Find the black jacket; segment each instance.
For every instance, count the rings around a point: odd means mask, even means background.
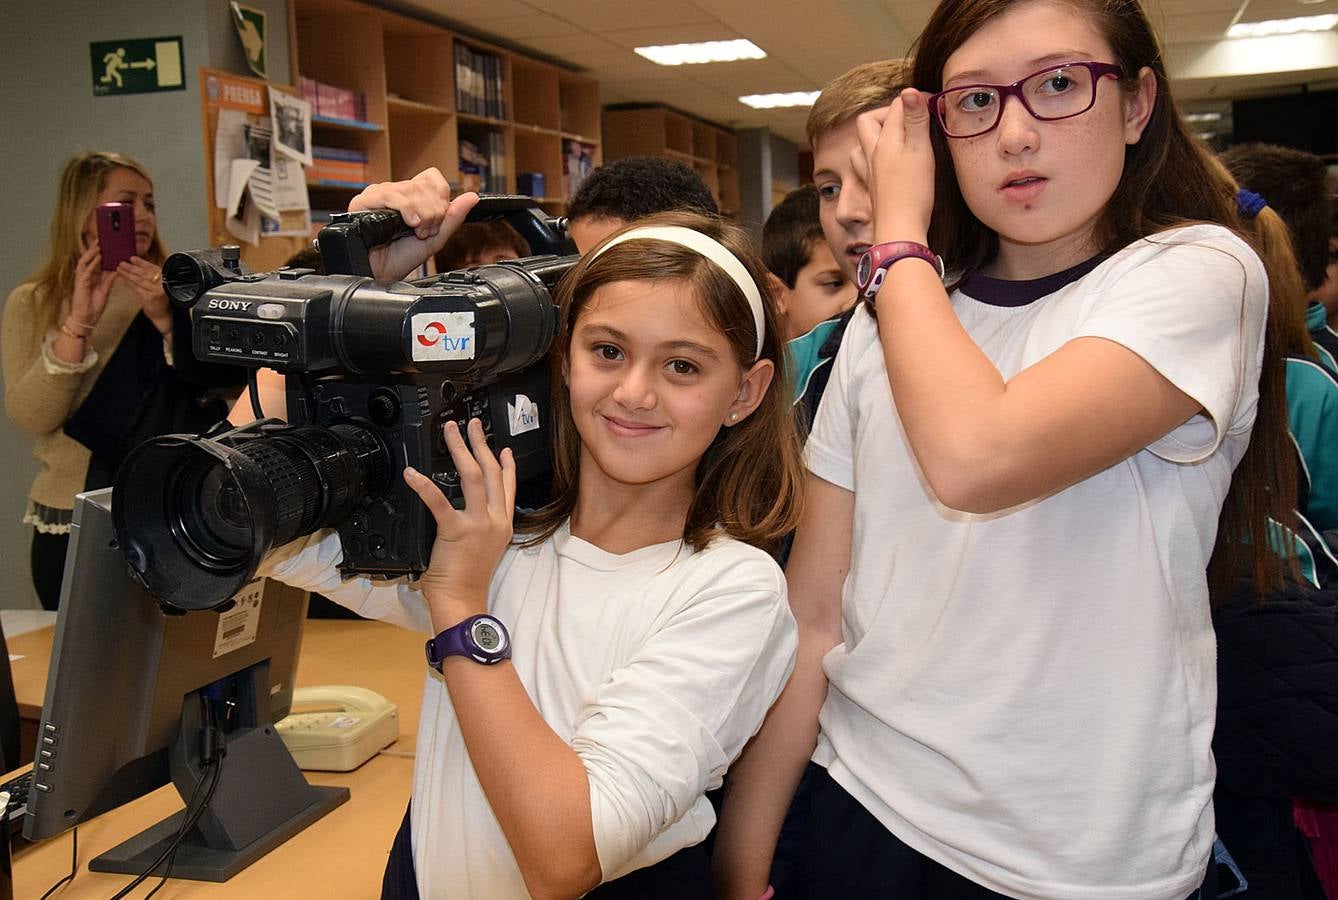
[[[173,309],[173,366],[168,365],[164,356],[162,335],[142,312],[135,317],[87,397],[63,427],[66,434],[92,451],[84,491],[112,485],[117,469],[129,451],[147,439],[165,434],[204,433],[227,417],[226,395],[245,383],[245,370],[241,367],[200,362],[193,357],[189,316],[182,311]]]
[[[1218,835],[1239,864],[1250,886],[1244,897],[1324,898],[1310,861],[1307,843],[1292,822],[1292,800],[1297,797],[1338,802],[1338,566],[1325,545],[1336,545],[1310,536],[1322,588],[1293,585],[1260,604],[1251,585],[1242,579],[1230,599],[1213,614],[1218,646],[1218,712],[1213,747],[1219,777],[1214,797]]]

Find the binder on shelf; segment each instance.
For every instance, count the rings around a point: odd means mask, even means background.
[[[506,108],[503,89],[503,59],[494,54],[477,51],[458,41],[454,46],[456,81],[456,98],[457,110],[466,114],[499,119],[506,119]]]

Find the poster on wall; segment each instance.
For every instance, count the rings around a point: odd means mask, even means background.
[[[248,65],[259,78],[267,79],[267,12],[231,0],[232,18],[241,42]]]
[[[310,149],[309,105],[276,89],[266,90],[248,79],[211,72],[205,79],[206,98],[218,107],[213,146],[215,204],[226,212],[224,226],[235,238],[258,246],[260,237],[274,235],[306,236],[310,231],[310,205],[303,165],[282,144],[297,142],[292,134],[280,135],[280,123],[293,117],[278,115],[273,100],[267,106],[266,95],[279,96],[307,109],[302,142]]]
[[[311,142],[311,104],[304,99],[272,89],[269,94],[276,151],[306,166],[313,165]]]

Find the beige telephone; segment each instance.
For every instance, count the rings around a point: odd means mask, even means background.
[[[354,769],[397,740],[399,735],[397,706],[375,692],[357,686],[330,685],[294,689],[291,713],[274,726],[301,769],[346,772]]]

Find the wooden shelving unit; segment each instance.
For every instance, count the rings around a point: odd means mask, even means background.
[[[405,15],[350,0],[294,0],[290,5],[290,53],[295,73],[365,95],[367,123],[313,118],[313,144],[362,150],[367,156],[368,181],[405,179],[430,166],[437,166],[453,184],[461,184],[460,141],[487,146],[490,135],[500,135],[500,184],[507,192],[516,192],[518,173],[541,173],[546,184],[540,201],[551,212],[560,212],[567,198],[564,188],[564,141],[580,141],[592,154],[597,165],[601,157],[599,85],[592,79]],[[456,45],[500,59],[500,93],[493,94],[506,112],[500,118],[461,111],[458,103]],[[343,209],[348,203],[351,187],[321,182],[310,186],[313,208]]]
[[[610,107],[603,112],[603,150],[605,158],[611,161],[629,156],[646,155],[673,158],[693,166],[713,193],[722,213],[728,216],[736,216],[740,205],[739,178],[737,166],[737,138],[733,132],[663,107]]]

